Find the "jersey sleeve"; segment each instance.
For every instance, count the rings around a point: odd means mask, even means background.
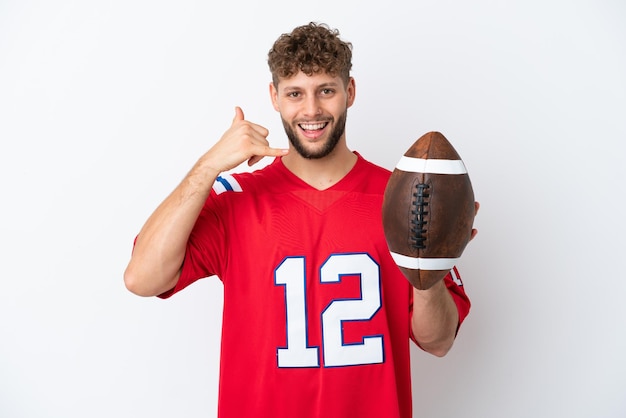
[[[453,267],[450,271],[444,278],[445,285],[453,299],[457,308],[458,317],[457,334],[461,325],[469,313],[471,305],[470,300],[466,293],[462,280],[457,268]],[[410,335],[412,341],[419,345],[412,331],[412,327],[411,327]],[[412,291],[411,296],[410,311],[412,316],[413,300]]]
[[[456,267],[453,268],[444,279],[448,290],[454,299],[458,311],[459,319],[457,330],[468,315],[470,310],[471,304],[467,295],[460,275]]]
[[[190,235],[187,245],[180,276],[174,288],[160,295],[159,298],[168,298],[200,279],[215,275],[220,275],[222,262],[226,256],[225,251],[227,247],[225,243],[226,235],[220,216],[221,210],[216,193],[212,191],[198,217]]]

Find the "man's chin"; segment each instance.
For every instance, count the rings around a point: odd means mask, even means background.
[[[295,147],[296,151],[303,157],[307,159],[319,159],[324,157],[331,153],[326,147],[299,146],[301,147]]]

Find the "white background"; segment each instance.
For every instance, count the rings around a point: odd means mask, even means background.
[[[623,267],[625,227],[623,209],[626,120],[626,5],[620,0],[432,1],[257,1],[220,2],[184,0],[45,1],[0,0],[0,417],[43,417],[212,417],[216,409],[222,293],[216,279],[202,280],[169,301],[134,296],[124,289],[122,278],[135,234],[156,205],[172,190],[195,161],[230,125],[236,105],[242,106],[247,118],[268,127],[272,144],[286,147],[282,126],[269,101],[266,53],[277,36],[309,21],[327,22],[353,43],[357,101],[349,112],[347,133],[350,147],[390,169],[413,141],[430,130],[442,131],[464,159],[482,207],[476,222],[480,234],[466,250],[459,266],[474,306],[450,354],[441,360],[413,350],[415,417],[626,417],[626,279]]]

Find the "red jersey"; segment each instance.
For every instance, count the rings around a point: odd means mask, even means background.
[[[216,182],[191,234],[180,278],[175,288],[161,296],[168,297],[200,278],[215,275],[223,281],[224,298],[218,414],[219,418],[263,417],[280,418],[411,417],[410,332],[412,288],[391,257],[383,234],[381,213],[383,193],[391,172],[366,161],[359,154],[355,167],[340,181],[324,191],[313,188],[291,173],[278,157],[272,164],[255,172],[221,176]],[[468,314],[469,303],[458,277],[447,276],[445,280],[457,304],[460,321]]]

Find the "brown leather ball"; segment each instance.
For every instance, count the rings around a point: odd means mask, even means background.
[[[386,240],[392,256],[402,272],[412,285],[418,289],[427,289],[443,278],[458,261],[470,239],[475,215],[475,203],[473,189],[465,166],[459,155],[449,141],[440,132],[429,132],[418,139],[406,152],[394,169],[386,187],[383,200],[382,219]]]

